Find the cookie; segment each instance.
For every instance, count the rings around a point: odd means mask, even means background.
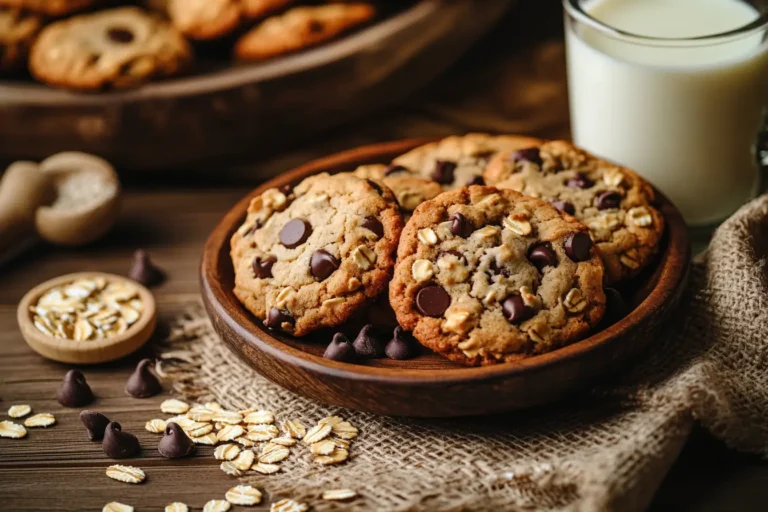
[[[453,136],[415,148],[409,152],[394,159],[392,165],[438,183],[446,190],[469,185],[483,185],[481,175],[490,158],[499,151],[515,150],[536,143],[538,139],[514,136],[495,136],[486,134],[472,133],[461,136]]]
[[[30,70],[36,78],[50,85],[83,90],[98,90],[108,88],[123,88],[137,85],[156,77],[165,77],[177,74],[184,70],[192,60],[192,50],[182,35],[165,21],[136,7],[124,7],[74,17],[54,23],[44,28],[32,48],[30,56]]]
[[[25,67],[30,46],[43,24],[42,18],[36,15],[26,13],[20,10],[0,7],[0,71],[12,71]]]
[[[398,261],[390,288],[390,301],[401,326],[411,331],[421,344],[455,361],[468,365],[485,365],[514,361],[553,350],[578,340],[600,321],[605,309],[605,296],[602,288],[603,268],[598,249],[593,246],[586,226],[542,200],[522,195],[514,191],[481,186],[470,186],[446,192],[418,207],[403,231],[398,251]]]
[[[56,17],[66,15],[103,3],[103,0],[0,0],[0,7],[7,7],[16,8],[48,16]]]
[[[489,185],[516,190],[528,195],[542,198],[584,222],[590,229],[591,236],[600,249],[606,268],[606,282],[611,283],[631,278],[651,262],[658,249],[664,229],[664,218],[653,205],[655,194],[653,188],[633,171],[598,158],[564,141],[551,141],[532,145],[517,151],[501,153],[490,162],[484,173],[484,179]]]
[[[239,39],[235,46],[235,56],[242,60],[259,61],[294,52],[325,42],[351,29],[370,21],[375,15],[375,9],[369,3],[350,3],[295,7],[282,14],[267,19]]]
[[[245,20],[260,18],[286,7],[290,4],[293,0],[167,0],[167,10],[173,24],[185,35],[193,39],[206,40],[219,38],[229,34],[239,27]]]
[[[301,336],[323,327],[337,326],[346,320],[358,309],[382,292],[391,278],[395,262],[395,253],[402,228],[402,219],[392,192],[374,182],[347,173],[333,176],[322,174],[307,178],[288,194],[272,188],[253,199],[248,209],[247,219],[231,240],[231,255],[235,271],[235,294],[245,307],[270,328]]]
[[[404,214],[409,215],[422,203],[439,195],[442,191],[442,187],[436,182],[414,175],[401,167],[374,164],[360,166],[352,173],[359,177],[376,180],[382,183],[392,190]]]

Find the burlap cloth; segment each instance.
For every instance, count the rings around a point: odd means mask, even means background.
[[[261,377],[232,355],[216,336],[201,308],[195,308],[175,325],[163,347],[162,369],[173,379],[176,390],[191,399],[214,399],[233,409],[254,405],[273,410],[280,420],[298,418],[309,425],[330,414],[339,414],[360,428],[361,436],[353,442],[350,462],[339,466],[318,468],[305,447],[297,446],[279,474],[250,478],[274,497],[304,498],[318,510],[500,510],[637,511],[645,509],[696,422],[736,449],[768,455],[768,195],[749,203],[718,229],[707,253],[695,261],[690,285],[663,337],[619,381],[566,402],[524,412],[458,420],[418,420],[390,418],[325,406],[288,392]],[[325,503],[317,498],[322,490],[344,487],[355,489],[364,497],[346,505]]]

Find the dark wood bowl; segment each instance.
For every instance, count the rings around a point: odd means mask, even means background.
[[[362,164],[384,162],[425,142],[421,140],[406,140],[362,147],[317,160],[290,171],[264,184],[239,202],[216,227],[205,245],[201,266],[202,296],[215,330],[236,354],[265,377],[295,392],[325,403],[382,414],[429,417],[443,417],[486,414],[547,403],[583,388],[618,370],[648,346],[657,331],[679,300],[687,278],[690,258],[690,246],[686,225],[677,209],[660,193],[660,207],[668,225],[657,263],[621,290],[632,310],[624,318],[583,340],[555,351],[514,363],[475,368],[462,367],[436,354],[428,352],[410,361],[376,360],[364,365],[345,364],[321,358],[332,333],[324,332],[300,339],[269,331],[239,303],[233,293],[234,277],[230,254],[230,237],[243,221],[250,199],[268,188],[294,184],[315,173],[349,171]]]
[[[513,0],[417,0],[372,25],[333,42],[260,64],[225,65],[202,62],[197,74],[151,83],[136,89],[86,94],[54,89],[28,81],[0,80],[0,162],[22,159],[40,160],[56,152],[76,150],[99,154],[124,171],[158,171],[193,167],[215,171],[223,161],[269,154],[319,132],[348,122],[406,97],[445,70],[499,20]]]

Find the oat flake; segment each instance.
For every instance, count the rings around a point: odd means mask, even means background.
[[[335,490],[329,490],[322,493],[322,499],[332,501],[339,501],[348,500],[357,497],[357,492],[353,490],[349,489],[337,489]]]
[[[134,507],[118,502],[110,502],[103,507],[102,512],[134,512]]]
[[[164,512],[188,512],[189,510],[188,506],[186,504],[179,502],[175,502],[170,504],[165,507]]]
[[[226,500],[232,504],[244,506],[251,506],[259,504],[262,499],[262,493],[257,489],[249,485],[239,485],[228,490],[225,495]]]
[[[56,421],[55,417],[49,413],[40,413],[26,419],[24,422],[24,426],[29,428],[42,427],[46,427],[54,425]]]
[[[7,420],[0,422],[0,437],[16,439],[20,439],[26,437],[27,431],[25,427]]]
[[[9,408],[8,413],[9,417],[16,419],[17,418],[21,418],[31,413],[32,409],[29,405],[23,404],[25,405],[14,405]]]
[[[112,465],[107,468],[106,473],[108,477],[118,481],[133,484],[139,484],[145,480],[146,476],[143,470],[135,467],[122,465]]]
[[[214,451],[214,457],[218,460],[232,460],[236,458],[241,452],[241,448],[234,444],[225,444],[217,447]]]
[[[160,434],[164,432],[167,426],[165,421],[161,419],[152,419],[145,424],[145,429],[152,433]]]
[[[204,507],[202,512],[227,512],[231,508],[231,504],[227,501],[223,500],[215,500],[215,499],[207,502]]]
[[[168,399],[161,403],[160,408],[162,412],[170,414],[185,414],[190,408],[189,404],[183,401],[176,399]]]

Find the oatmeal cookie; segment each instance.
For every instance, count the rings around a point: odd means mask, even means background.
[[[102,0],[0,0],[0,7],[7,7],[16,8],[35,13],[55,17],[67,15],[105,2]]]
[[[30,46],[41,29],[43,22],[41,17],[33,14],[26,13],[18,9],[0,8],[0,71],[12,71],[25,67]]]
[[[404,214],[409,215],[422,203],[437,196],[442,192],[442,188],[438,183],[412,174],[400,166],[389,166],[377,164],[360,166],[352,173],[359,177],[371,179],[381,182],[392,190]]]
[[[182,33],[191,38],[201,40],[216,39],[230,34],[245,21],[264,17],[286,7],[291,4],[294,0],[166,0],[168,13],[173,23]]]

